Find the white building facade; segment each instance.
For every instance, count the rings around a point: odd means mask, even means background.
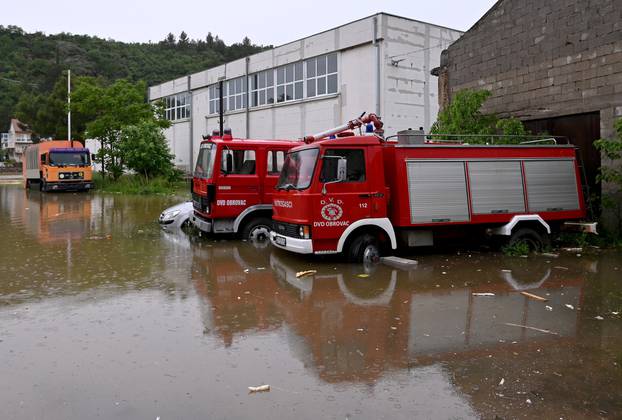
[[[173,124],[165,133],[178,167],[190,171],[203,136],[219,128],[220,85],[223,89],[224,128],[231,128],[235,138],[295,139],[327,129],[359,116],[363,112],[374,112],[382,117],[386,135],[392,135],[401,129],[422,127],[427,131],[435,120],[438,111],[437,82],[429,71],[439,65],[441,51],[462,35],[460,31],[384,13],[380,13],[272,49],[149,88],[149,100],[164,100],[167,117]]]

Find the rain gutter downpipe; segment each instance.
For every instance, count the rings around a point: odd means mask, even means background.
[[[193,97],[191,89],[191,77],[189,74],[187,77],[187,86],[188,98],[190,101],[190,108],[189,129],[190,133],[189,140],[189,172],[192,173],[193,164],[194,160],[193,153],[193,140],[194,136],[193,129]]]
[[[245,118],[245,138],[249,138],[250,123],[249,119],[250,99],[249,90],[250,92],[249,73],[249,68],[250,58],[248,55],[245,59],[245,70],[246,90],[246,94],[245,92],[246,97]]]

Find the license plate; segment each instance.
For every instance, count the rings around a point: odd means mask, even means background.
[[[281,236],[277,236],[279,235],[275,236],[275,243],[278,245],[282,246],[286,246],[286,238]]]

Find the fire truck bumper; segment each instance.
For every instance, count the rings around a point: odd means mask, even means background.
[[[191,218],[191,223],[198,229],[203,232],[210,233],[212,230],[212,223],[202,219],[195,214],[193,214]]]
[[[312,254],[313,250],[312,239],[301,239],[284,236],[278,234],[274,232],[271,232],[270,237],[271,243],[275,246],[282,249],[301,254]]]

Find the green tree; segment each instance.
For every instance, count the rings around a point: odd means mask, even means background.
[[[162,128],[168,127],[171,123],[163,118],[163,109],[161,104],[152,105],[145,100],[146,85],[144,82],[132,83],[126,80],[119,80],[109,86],[104,86],[100,80],[92,78],[80,78],[72,95],[72,109],[76,109],[82,115],[87,116],[88,121],[85,125],[85,137],[99,139],[101,148],[98,153],[98,159],[102,164],[102,171],[105,175],[107,170],[114,180],[123,173],[123,158],[120,147],[121,134],[126,127],[134,125],[144,121],[150,121]]]
[[[170,179],[175,172],[172,161],[174,156],[170,151],[165,137],[162,132],[162,128],[155,120],[143,120],[134,125],[128,126],[123,129],[120,136],[119,149],[124,165],[128,168],[143,176],[147,180],[156,176],[165,176]]]
[[[463,90],[458,92],[447,107],[439,113],[437,120],[433,125],[431,132],[437,135],[444,134],[448,136],[436,136],[437,139],[455,139],[460,137],[452,137],[452,135],[480,135],[483,137],[468,139],[472,143],[492,142],[497,144],[504,143],[516,143],[525,139],[527,133],[521,121],[515,118],[499,119],[495,114],[485,114],[481,112],[481,108],[484,103],[492,94],[486,90]],[[494,134],[501,134],[509,137],[499,138],[493,138]]]
[[[602,206],[614,217],[617,224],[615,228],[617,234],[622,233],[622,170],[621,166],[622,152],[622,117],[614,123],[615,137],[608,139],[600,139],[594,142],[594,146],[599,150],[607,162],[599,168],[599,173],[597,181],[607,185],[608,191],[602,196]]]

